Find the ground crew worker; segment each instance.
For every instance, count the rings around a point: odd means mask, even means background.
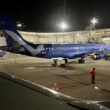
[[[91,83],[94,84],[95,84],[95,79],[96,73],[96,69],[93,67],[92,71],[90,72],[91,74]]]

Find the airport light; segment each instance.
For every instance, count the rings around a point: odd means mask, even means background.
[[[16,25],[18,26],[17,27],[21,28],[22,26],[22,24],[20,23]]]
[[[65,42],[65,36],[64,38],[65,34],[66,33],[64,33],[67,28],[68,30],[69,26],[66,21],[62,21],[62,22],[58,24],[58,25],[62,31],[63,33],[63,42]]]
[[[16,22],[17,25],[16,26],[21,30],[22,27],[24,27],[24,24],[18,21],[19,22]]]
[[[78,33],[75,35],[78,37],[81,35]]]
[[[65,22],[61,22],[60,27],[63,31],[67,29],[68,28],[68,24]]]
[[[93,18],[91,21],[92,24],[95,25],[98,23],[98,19],[97,18]]]
[[[98,23],[98,19],[94,17],[95,18],[92,18],[90,22],[91,22],[90,27],[90,29],[95,29],[96,24]]]

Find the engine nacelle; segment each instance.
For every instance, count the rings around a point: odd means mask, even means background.
[[[104,54],[96,54],[92,56],[92,59],[96,60],[103,59],[104,58]]]

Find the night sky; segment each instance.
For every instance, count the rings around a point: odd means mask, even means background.
[[[108,28],[110,28],[110,0],[29,0],[25,1],[21,0],[16,0],[12,1],[11,0],[7,1],[0,1],[0,14],[1,16],[5,16],[8,17],[16,26],[16,21],[19,21],[25,24],[25,27],[22,28],[23,31],[27,31],[46,32],[57,32],[62,30],[58,27],[58,24],[64,19],[68,22],[69,26],[69,28],[65,31],[72,31],[85,30],[86,27],[90,25],[90,21],[93,17],[97,17],[95,18],[99,19],[99,23],[96,26],[97,29]]]

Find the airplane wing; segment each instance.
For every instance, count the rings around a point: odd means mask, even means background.
[[[64,57],[72,59],[76,58],[81,57],[89,56],[91,53],[92,52],[85,51],[81,52],[83,51],[79,51],[77,52],[72,52],[64,53]]]
[[[47,88],[43,86],[27,81],[16,77],[15,76],[11,76],[4,73],[0,72],[0,99],[1,97],[0,104],[1,105],[0,108],[2,110],[15,110],[13,109],[20,110],[90,110],[88,109],[95,110],[107,110],[107,108],[96,102],[88,101],[83,100],[75,98],[68,96],[65,95],[55,91]]]
[[[84,51],[72,52],[64,53],[64,57],[67,58],[71,59],[78,58],[89,57],[95,60],[99,59],[103,59],[104,57],[104,51],[98,51],[100,50],[96,51],[92,51],[82,50]]]

